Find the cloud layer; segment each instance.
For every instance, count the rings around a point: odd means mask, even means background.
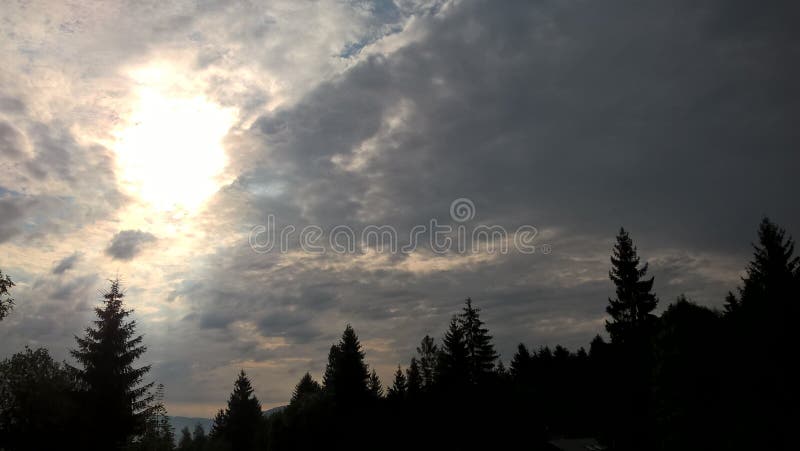
[[[0,73],[0,245],[0,267],[18,280],[17,309],[3,324],[1,352],[10,354],[25,343],[48,345],[62,351],[89,318],[103,280],[120,271],[148,344],[155,377],[167,385],[169,406],[173,413],[208,415],[223,401],[237,367],[249,369],[266,407],[285,402],[295,381],[306,371],[322,372],[327,348],[349,321],[365,342],[368,360],[386,378],[398,362],[405,362],[423,334],[439,335],[467,295],[477,301],[506,361],[517,343],[584,345],[603,328],[605,302],[612,291],[607,276],[609,251],[619,226],[629,228],[652,272],[663,304],[684,293],[704,304],[717,305],[736,285],[762,214],[800,234],[800,214],[790,199],[800,188],[795,117],[800,116],[797,4],[783,1],[768,8],[746,2],[502,2],[350,2],[275,2],[265,8],[214,2],[108,6],[95,11],[36,7],[3,11],[15,34],[0,50],[10,69]],[[157,81],[175,95],[197,92],[219,105],[237,109],[237,120],[224,141],[229,181],[198,214],[185,216],[153,211],[120,187],[112,131],[128,118],[143,67],[169,60],[171,75]],[[461,197],[473,200],[477,214],[466,226],[499,225],[511,230],[528,223],[539,228],[538,242],[552,245],[552,254],[440,255],[425,246],[406,256],[370,251],[347,255],[304,253],[293,236],[287,253],[254,253],[248,243],[250,229],[274,214],[277,227],[391,225],[403,236],[432,219],[448,224],[450,202]]]

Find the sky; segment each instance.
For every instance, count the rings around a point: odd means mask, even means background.
[[[472,297],[507,364],[517,344],[583,346],[603,330],[607,301],[614,291],[608,277],[610,251],[620,226],[629,230],[654,279],[661,309],[682,293],[698,303],[718,308],[744,272],[760,218],[766,215],[792,233],[800,234],[798,134],[800,62],[799,5],[791,1],[593,1],[346,0],[58,2],[23,0],[2,2],[0,17],[0,269],[14,279],[15,310],[0,323],[0,358],[30,347],[46,346],[56,359],[68,359],[110,279],[119,277],[148,350],[141,363],[153,364],[149,378],[166,385],[166,405],[172,415],[209,417],[225,403],[239,368],[247,370],[265,409],[287,403],[294,385],[306,371],[320,379],[330,347],[349,322],[358,331],[370,365],[386,382],[398,364],[406,364],[425,333],[439,340],[453,314]],[[534,253],[511,246],[507,253],[478,244],[475,252],[438,247],[422,238],[413,249],[393,252],[362,239],[367,228],[389,226],[403,242],[431,221],[470,231],[479,226],[503,228],[512,242],[527,229]],[[336,230],[354,230],[356,252],[339,252],[330,239]],[[288,233],[268,251],[268,230]],[[313,249],[299,231],[321,232]]]

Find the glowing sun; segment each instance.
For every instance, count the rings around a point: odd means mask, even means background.
[[[235,118],[233,111],[221,107],[202,96],[186,97],[171,97],[158,87],[141,87],[138,93],[138,101],[125,129],[118,131],[115,147],[122,185],[132,194],[161,211],[182,210],[190,212],[196,210],[225,183],[220,177],[227,161],[221,141],[232,125]]]

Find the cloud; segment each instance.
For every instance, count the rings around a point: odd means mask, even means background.
[[[105,252],[109,256],[116,260],[131,260],[139,254],[146,245],[156,241],[156,237],[150,233],[137,230],[124,230],[115,234]]]
[[[21,159],[29,153],[27,143],[24,136],[15,128],[10,124],[0,120],[0,155],[11,160]]]
[[[790,200],[800,187],[795,119],[800,113],[795,84],[800,72],[795,50],[797,2],[779,2],[768,8],[745,2],[606,2],[601,5],[582,2],[319,2],[304,4],[273,2],[268,5],[185,2],[162,8],[145,7],[74,9],[56,7],[3,10],[16,42],[0,50],[9,70],[0,74],[0,93],[3,187],[0,191],[0,243],[25,256],[68,235],[91,231],[99,242],[97,255],[86,249],[81,265],[104,262],[106,238],[116,232],[105,253],[115,260],[134,260],[129,293],[149,342],[154,374],[171,389],[170,400],[211,404],[224,402],[235,365],[254,369],[265,405],[281,404],[304,371],[322,372],[328,348],[350,321],[365,342],[368,361],[385,376],[408,357],[426,332],[438,338],[466,296],[473,296],[506,361],[517,343],[584,345],[602,329],[605,305],[612,290],[607,274],[613,237],[621,224],[629,229],[656,279],[655,288],[664,305],[682,292],[707,305],[717,305],[736,284],[761,214],[767,214],[796,234],[800,232],[800,212]],[[100,145],[127,116],[138,85],[130,70],[161,64],[185,75],[192,89],[241,113],[225,142],[230,180],[194,222],[188,251],[180,255],[173,239],[156,240],[146,220],[117,217],[122,208],[137,203],[119,192],[113,151]],[[472,200],[478,212],[468,225],[537,226],[554,251],[549,255],[500,255],[483,258],[433,254],[424,245],[415,255],[310,255],[300,252],[296,235],[290,241],[290,253],[255,254],[248,246],[247,231],[273,213],[278,227],[392,225],[402,235],[433,218],[448,223],[450,202],[463,196]],[[33,300],[14,343],[70,337],[91,314],[87,306],[66,301],[91,294],[91,278],[72,283],[58,275],[50,254],[41,250],[42,260],[25,265],[32,281],[41,273],[41,292],[23,288],[17,298]],[[49,332],[57,318],[38,303],[70,317],[70,326]],[[146,245],[166,252],[141,253]],[[57,256],[79,247],[64,245]]]
[[[424,333],[438,336],[465,296],[472,296],[481,307],[506,359],[516,343],[585,345],[602,328],[605,304],[612,291],[607,276],[612,239],[621,224],[629,228],[656,278],[656,289],[665,304],[687,289],[697,301],[716,306],[738,282],[737,269],[746,264],[748,245],[761,214],[768,211],[791,230],[800,230],[800,214],[784,196],[799,189],[796,133],[790,119],[800,113],[799,103],[776,94],[793,90],[792,79],[800,75],[782,12],[717,1],[698,6],[681,2],[681,13],[659,3],[632,9],[617,1],[604,6],[551,2],[511,2],[499,7],[489,2],[461,2],[414,23],[427,32],[386,55],[364,47],[357,62],[342,74],[320,84],[295,103],[264,114],[227,144],[239,152],[230,164],[240,177],[216,198],[208,233],[228,236],[232,226],[262,223],[267,214],[275,214],[278,225],[346,225],[358,229],[369,223],[397,226],[401,236],[432,218],[447,220],[450,201],[469,197],[477,207],[475,222],[514,228],[524,223],[551,230],[552,255],[508,255],[482,261],[424,265],[434,271],[412,271],[405,257],[361,259],[357,256],[258,255],[246,248],[246,237],[209,257],[209,271],[195,273],[197,280],[223,280],[219,285],[193,285],[193,306],[200,326],[248,340],[281,336],[298,355],[311,355],[306,336],[318,343],[333,340],[347,321],[354,324],[363,338],[391,341],[391,351],[367,355],[380,367],[406,358]],[[739,9],[757,9],[759,19],[776,26],[751,28],[747,33],[730,33],[724,24],[756,13]],[[252,358],[259,346],[236,348]]]
[[[73,268],[74,266],[81,257],[81,253],[77,252],[77,251],[67,256],[62,259],[54,266],[52,270],[52,274],[62,274],[67,271]]]

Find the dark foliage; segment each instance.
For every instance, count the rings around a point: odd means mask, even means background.
[[[199,425],[193,433],[184,428],[177,447],[180,451],[345,449],[352,450],[504,449],[513,448],[552,450],[551,439],[593,436],[609,450],[796,450],[793,430],[800,420],[797,354],[799,340],[793,324],[800,313],[800,260],[794,254],[794,241],[781,229],[766,219],[761,223],[753,257],[736,295],[729,292],[720,311],[701,306],[681,296],[657,316],[653,283],[628,233],[621,230],[612,254],[610,276],[617,293],[608,303],[610,342],[597,335],[586,350],[519,344],[506,369],[496,352],[488,329],[469,298],[461,312],[453,317],[438,346],[426,334],[405,370],[399,366],[386,392],[375,370],[370,370],[356,332],[349,324],[331,349],[321,385],[307,372],[296,385],[287,408],[265,418],[246,373],[240,373],[226,408],[218,413],[209,438]],[[73,354],[84,367],[81,371],[53,362],[46,350],[26,350],[0,363],[0,449],[15,450],[69,448],[76,442],[81,449],[173,450],[173,432],[168,426],[160,388],[153,397],[141,380],[148,367],[134,369],[133,362],[145,351],[131,321],[126,322],[118,283],[114,281],[94,324]]]
[[[234,389],[229,398],[227,407],[219,411],[215,417],[210,434],[211,439],[230,446],[233,451],[248,451],[257,449],[258,440],[262,438],[263,420],[261,405],[254,393],[251,383],[245,372],[241,370],[234,384]]]
[[[153,383],[141,385],[143,378],[151,366],[133,367],[134,363],[147,349],[142,344],[143,336],[135,334],[136,322],[127,318],[131,312],[123,308],[124,294],[121,289],[119,280],[112,280],[108,291],[103,296],[105,300],[102,307],[94,309],[98,319],[94,321],[94,327],[87,328],[84,337],[76,337],[78,348],[70,352],[82,367],[77,373],[81,384],[80,403],[84,411],[83,415],[91,427],[91,432],[84,437],[87,447],[93,449],[111,450],[123,447],[134,437],[144,432],[145,424],[153,397],[149,392]]]
[[[0,270],[0,321],[7,316],[8,312],[13,308],[14,300],[10,294],[10,289],[14,287],[15,285],[9,276],[3,274],[2,270]]]

